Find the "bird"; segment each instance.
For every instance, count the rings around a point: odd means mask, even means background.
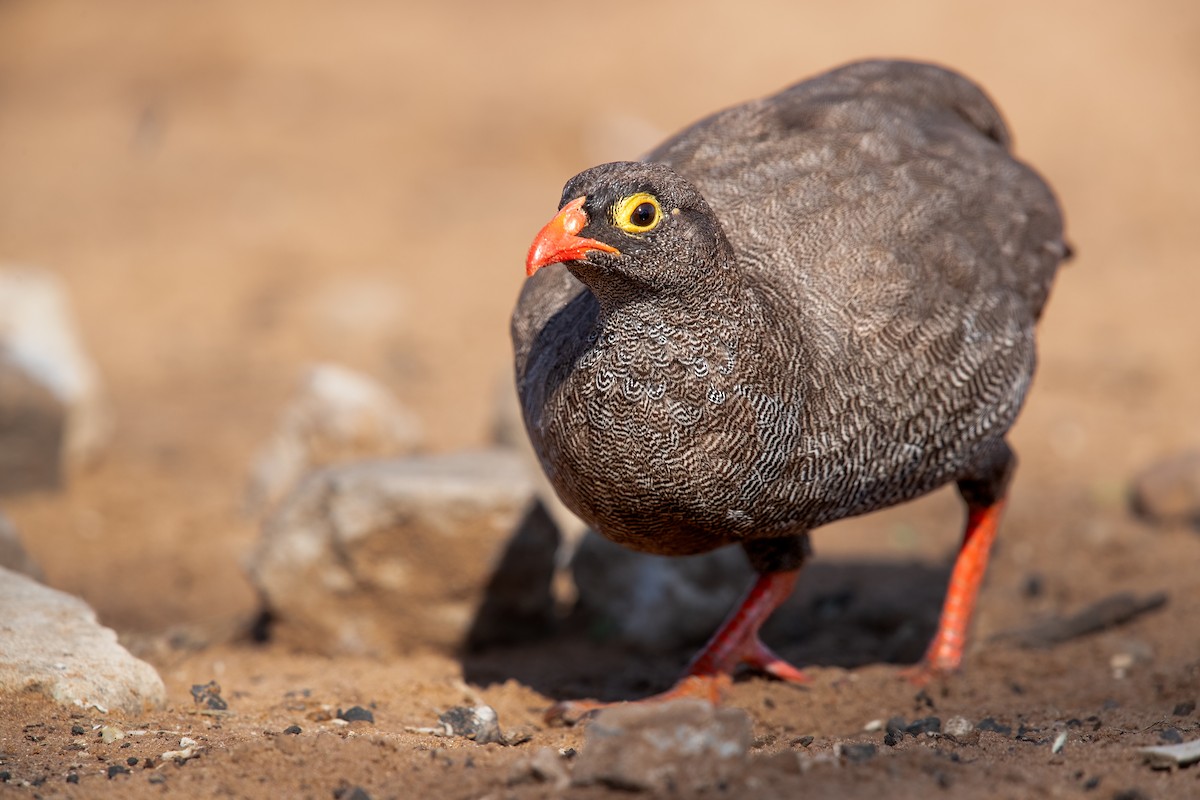
[[[919,682],[956,671],[1016,461],[1006,438],[1028,393],[1036,362],[1035,333],[1059,265],[1071,255],[1059,202],[1045,179],[1013,154],[1009,131],[999,111],[980,87],[957,72],[926,62],[872,60],[850,63],[761,98],[714,113],[679,132],[638,160],[595,165],[566,182],[556,215],[533,238],[511,324],[516,386],[525,427],[542,468],[563,503],[604,537],[638,551],[667,555],[695,554],[734,544],[742,547],[756,576],[747,593],[673,686],[647,702],[688,696],[720,701],[735,671],[746,666],[791,683],[808,677],[761,642],[758,628],[788,598],[811,551],[810,532],[825,524],[907,502],[953,482],[966,505],[966,523],[934,637],[909,677]],[[566,720],[604,706],[596,701],[563,701],[549,713]]]

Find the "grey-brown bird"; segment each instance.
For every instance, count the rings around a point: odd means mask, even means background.
[[[809,550],[809,532],[820,525],[908,501],[954,481],[967,505],[967,524],[937,631],[917,675],[955,670],[1015,461],[1005,439],[1023,403],[1035,366],[1034,333],[1058,265],[1068,254],[1060,211],[1047,183],[1011,154],[1009,135],[998,111],[976,85],[936,65],[872,60],[846,66],[704,119],[660,145],[642,161],[599,165],[567,182],[558,213],[534,239],[512,325],[517,386],[528,433],[549,480],[567,506],[604,536],[637,550],[661,554],[693,554],[735,543],[743,548],[760,577],[667,697],[691,694],[716,699],[741,663],[794,682],[805,676],[760,643],[758,628],[790,593]],[[561,713],[594,707],[578,702]]]

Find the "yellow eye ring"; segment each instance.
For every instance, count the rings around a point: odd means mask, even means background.
[[[616,226],[628,233],[642,233],[653,229],[659,224],[662,218],[662,212],[656,197],[644,192],[632,195],[621,200],[613,207],[613,219]]]

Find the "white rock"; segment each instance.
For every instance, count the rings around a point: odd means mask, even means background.
[[[258,512],[273,504],[294,485],[301,476],[312,468],[367,458],[390,457],[411,453],[420,443],[422,436],[420,423],[414,415],[401,406],[391,393],[368,376],[334,364],[319,364],[310,368],[281,417],[277,429],[257,457],[247,489],[247,505],[252,512]]]
[[[61,703],[116,709],[132,714],[141,712],[146,706],[163,707],[167,696],[162,680],[150,665],[134,657],[118,644],[114,631],[98,624],[94,611],[80,599],[45,586],[25,576],[0,568],[0,692],[38,691]]]
[[[67,464],[86,464],[98,456],[111,434],[111,413],[105,400],[97,370],[81,345],[69,307],[64,287],[55,275],[40,269],[11,267],[0,270],[0,349],[7,360],[24,370],[58,399],[68,412],[62,454]]]
[[[251,579],[264,599],[277,637],[301,649],[331,653],[385,653],[425,645],[456,648],[465,641],[491,589],[507,587],[515,592],[512,615],[492,614],[534,624],[550,615],[549,583],[557,537],[543,512],[538,520],[532,482],[519,455],[496,450],[359,463],[327,468],[312,474],[284,499],[264,523],[262,536],[248,566]],[[529,543],[515,533],[533,518],[545,546],[521,550],[523,558],[505,559],[514,541]],[[504,561],[543,564],[519,581],[496,580],[495,569]]]
[[[40,581],[44,578],[41,570],[25,550],[15,526],[0,512],[0,567],[20,573]]]

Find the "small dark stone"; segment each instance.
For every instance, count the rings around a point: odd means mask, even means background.
[[[1113,794],[1112,800],[1149,800],[1148,796],[1135,787],[1130,789],[1120,790]]]
[[[914,702],[918,707],[923,706],[932,709],[936,707],[933,699],[925,689],[921,689],[914,697]]]
[[[126,759],[126,764],[131,767],[137,765],[139,761],[138,757],[131,756]]]
[[[196,684],[191,687],[191,693],[195,703],[209,710],[223,711],[228,709],[228,704],[221,696],[221,686],[215,681],[211,681],[206,684]]]
[[[842,756],[850,763],[854,764],[866,762],[876,755],[877,749],[873,743],[853,743],[844,745],[841,749]]]
[[[166,782],[168,776],[164,773],[158,772],[154,772],[148,777],[148,782],[152,784],[161,784]]]
[[[71,735],[76,736],[84,735],[87,732],[83,726],[78,724],[74,724],[71,728]]]
[[[1101,781],[1101,777],[1097,775],[1089,778],[1084,782],[1083,787],[1084,791],[1091,791],[1097,788]]]
[[[1024,596],[1031,599],[1040,597],[1044,591],[1044,581],[1043,576],[1037,573],[1031,573],[1023,580],[1021,591]]]
[[[107,776],[110,780],[119,775],[126,775],[130,774],[130,770],[126,766],[114,764],[109,766],[107,770]]]
[[[926,733],[937,733],[941,731],[942,724],[940,718],[933,716],[917,720],[910,724],[904,729],[907,734],[914,736],[919,736]]]
[[[8,782],[11,778],[11,774],[9,770],[0,771],[0,782]]]
[[[1011,726],[1005,725],[998,722],[993,718],[989,717],[980,721],[975,727],[981,731],[989,731],[1008,736],[1012,734],[1012,730]]]
[[[333,797],[337,800],[371,800],[370,795],[360,786],[350,786],[344,785],[334,790]]]
[[[1183,737],[1178,729],[1171,727],[1159,731],[1159,740],[1168,744],[1179,744],[1184,741]]]
[[[905,718],[901,716],[893,716],[887,722],[885,728],[886,732],[902,734],[908,725],[908,724]]]
[[[939,788],[948,789],[953,785],[953,778],[947,773],[940,770],[934,773],[934,778]]]
[[[1187,716],[1194,712],[1196,708],[1196,701],[1186,701],[1178,704],[1173,708],[1173,716]]]
[[[339,709],[336,717],[349,722],[362,721],[374,724],[375,721],[373,713],[369,710],[357,705],[345,710]]]
[[[289,735],[298,735],[302,733],[301,727],[295,724],[283,729],[283,733]]]
[[[894,747],[902,741],[904,737],[903,732],[889,731],[885,734],[884,744],[890,747]]]
[[[814,741],[814,737],[810,735],[806,735],[798,738],[793,741],[793,744],[797,744],[803,747],[807,747]]]
[[[1084,722],[1091,723],[1091,731],[1098,731],[1102,727],[1103,723],[1102,719],[1098,716],[1092,715],[1087,718]]]
[[[72,772],[66,776],[66,782],[72,784],[79,784],[79,777],[78,773]]]
[[[775,701],[770,697],[765,697],[763,701],[764,707],[768,709],[775,709],[776,705]]]
[[[1022,685],[1012,680],[1009,684],[1010,691],[1016,695],[1023,695],[1025,691]]]

